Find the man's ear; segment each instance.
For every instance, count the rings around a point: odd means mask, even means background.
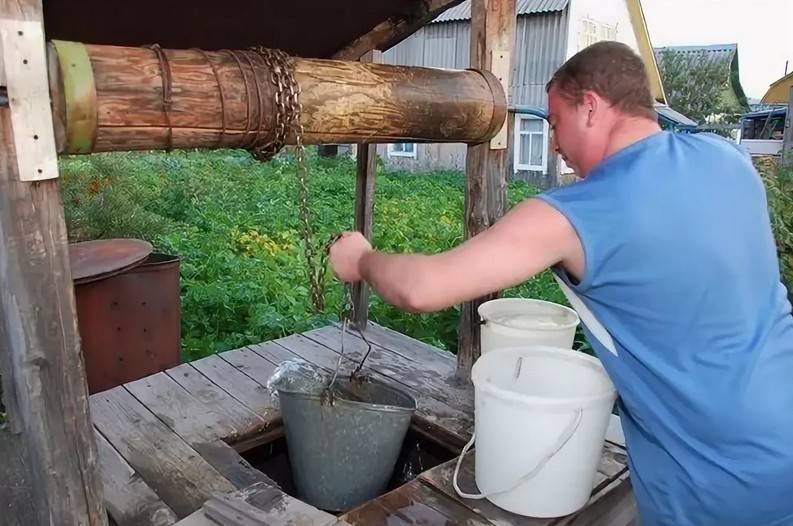
[[[600,103],[601,101],[599,97],[592,91],[584,91],[582,98],[583,98],[582,104],[584,109],[587,113],[587,121],[586,123],[588,127],[592,127],[598,120],[600,116],[599,111],[602,108]]]

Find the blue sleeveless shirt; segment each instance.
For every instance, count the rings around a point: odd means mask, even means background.
[[[589,326],[586,334],[620,393],[620,414],[628,449],[631,478],[643,526],[764,526],[793,524],[793,315],[780,274],[763,185],[749,158],[732,143],[716,136],[660,132],[633,144],[604,160],[582,181],[538,196],[561,212],[577,231],[585,253],[585,274],[574,284],[561,269],[557,271],[607,331],[608,343],[594,338]]]

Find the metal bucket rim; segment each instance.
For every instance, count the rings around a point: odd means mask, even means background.
[[[406,392],[381,383],[380,385],[398,393],[405,398],[410,403],[410,407],[387,404],[380,404],[369,402],[354,401],[341,398],[334,400],[334,405],[340,405],[349,406],[361,410],[389,413],[409,413],[414,412],[417,408],[417,401],[413,396]],[[319,394],[307,393],[303,391],[277,388],[279,396],[282,394],[293,397],[306,399],[321,402],[323,397]]]

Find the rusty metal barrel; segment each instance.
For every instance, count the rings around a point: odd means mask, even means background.
[[[150,244],[140,240],[114,239],[71,244],[70,254],[75,290],[78,321],[89,391],[95,393],[174,367],[180,363],[181,333],[179,257],[153,252]]]

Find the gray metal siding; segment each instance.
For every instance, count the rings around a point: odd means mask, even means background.
[[[517,0],[516,5],[516,15],[522,15],[539,13],[556,11],[560,11],[568,6],[568,0]],[[434,23],[467,20],[471,19],[471,0],[466,0],[461,3],[445,11],[432,21]]]
[[[567,45],[567,29],[568,9],[558,11],[517,17],[515,50],[517,56],[514,62],[511,83],[510,104],[545,106],[547,100],[544,87],[556,69],[563,62]],[[464,21],[430,24],[399,44],[384,53],[384,63],[404,65],[463,69],[469,66],[470,40],[470,21]]]
[[[545,107],[547,103],[545,85],[564,60],[567,48],[569,8],[566,0],[559,0],[558,5],[565,5],[560,11],[543,12],[517,16],[516,27],[515,58],[513,62],[509,104]],[[396,46],[386,51],[383,58],[385,63],[403,65],[463,69],[469,67],[470,39],[470,19],[429,24]],[[465,168],[466,145],[460,144],[416,144],[416,158],[387,156],[387,145],[378,145],[378,153],[388,165],[395,168],[412,169]],[[542,187],[552,186],[557,179],[558,171],[555,154],[549,151],[548,173],[522,172],[516,175]],[[511,171],[514,146],[511,138],[513,117],[510,112],[509,126],[508,161]],[[537,9],[546,7],[543,0],[535,0]],[[554,0],[549,0],[547,6],[551,5]]]
[[[470,41],[470,22],[453,22],[426,26],[384,53],[383,59],[386,64],[427,67],[461,69],[467,68],[469,63]]]
[[[518,55],[513,65],[513,73],[511,81],[511,105],[531,105],[545,107],[547,103],[547,96],[545,92],[545,85],[559,66],[564,62],[567,45],[568,8],[560,12],[548,13],[518,17],[516,27],[516,36],[515,49]]]

